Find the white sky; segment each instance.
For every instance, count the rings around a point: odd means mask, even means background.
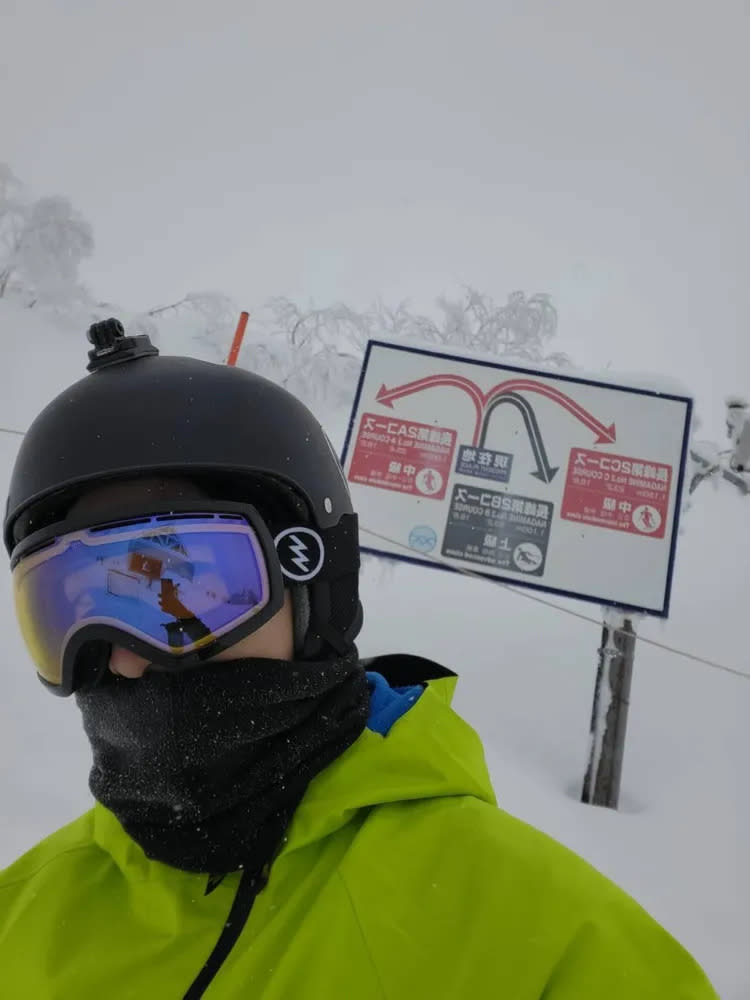
[[[704,418],[721,430],[721,399],[731,389],[750,391],[750,346],[744,316],[748,264],[750,138],[748,124],[750,15],[743,0],[708,5],[670,0],[511,2],[507,0],[386,0],[364,5],[345,0],[212,0],[135,0],[117,4],[101,0],[0,0],[0,155],[37,194],[66,193],[94,225],[98,248],[84,275],[98,296],[136,307],[150,306],[204,287],[225,290],[250,310],[275,293],[364,306],[378,294],[391,301],[407,297],[424,309],[438,296],[469,282],[502,300],[514,288],[551,291],[560,311],[560,345],[587,367],[661,372],[678,377],[697,393]]]

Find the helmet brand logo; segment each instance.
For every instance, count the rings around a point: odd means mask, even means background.
[[[325,557],[325,551],[322,539],[316,531],[306,527],[292,527],[281,532],[274,541],[283,575],[292,580],[303,582],[313,579],[321,570]]]
[[[309,562],[307,555],[307,546],[300,540],[295,533],[289,537],[294,544],[291,547],[291,551],[297,554],[293,561],[300,569],[302,573],[307,573]]]

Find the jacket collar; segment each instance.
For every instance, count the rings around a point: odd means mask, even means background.
[[[458,676],[438,665],[416,657],[396,655],[363,662],[367,669],[380,671],[392,684],[426,683],[425,691],[410,710],[385,736],[366,729],[352,746],[312,780],[294,816],[280,857],[319,841],[346,825],[357,811],[385,804],[468,795],[497,804],[478,734],[450,708]],[[176,883],[187,878],[204,879],[148,859],[139,846],[126,834],[116,817],[98,802],[94,810],[94,838],[128,877],[138,881],[156,878]],[[438,674],[433,680],[424,674]]]

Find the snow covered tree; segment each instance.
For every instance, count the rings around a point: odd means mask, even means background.
[[[376,314],[378,325],[390,336],[400,336],[428,341],[447,346],[457,346],[485,353],[554,366],[564,367],[570,363],[564,354],[545,354],[545,348],[557,331],[557,312],[547,293],[537,293],[527,298],[523,290],[510,293],[506,305],[499,305],[488,295],[468,287],[461,299],[453,300],[442,297],[436,301],[442,317],[440,321],[421,315],[413,315],[402,305],[392,312],[379,305]]]
[[[729,447],[722,448],[714,441],[692,438],[690,454],[691,462],[689,485],[689,494],[693,493],[703,481],[711,480],[716,488],[723,479],[727,481],[746,495],[750,494],[750,399],[744,394],[732,394],[726,397],[726,431],[730,443]],[[700,420],[694,418],[694,431],[700,428]]]
[[[58,303],[78,296],[78,271],[81,260],[93,252],[93,237],[90,225],[76,212],[68,199],[56,196],[30,200],[21,183],[6,164],[0,164],[0,298],[12,287],[23,293],[31,305],[38,301]]]
[[[0,298],[4,296],[9,286],[16,264],[26,218],[27,204],[22,184],[6,164],[0,162]]]
[[[213,291],[201,291],[187,294],[176,302],[154,308],[135,317],[128,326],[132,332],[147,333],[156,344],[162,344],[170,350],[183,351],[213,361],[225,361],[229,351],[233,334],[239,315],[239,309],[230,297],[222,293]]]
[[[354,387],[363,352],[372,328],[371,319],[368,314],[359,314],[342,303],[319,309],[313,307],[303,310],[286,298],[274,298],[258,314],[252,316],[243,354],[245,363],[271,378],[311,403],[327,399],[339,402],[347,398]]]
[[[517,362],[541,363],[559,367],[569,366],[569,359],[561,353],[547,354],[546,349],[557,329],[557,313],[548,295],[540,293],[527,297],[523,291],[512,292],[505,305],[497,305],[491,297],[470,288],[457,300],[437,299],[438,318],[412,312],[405,302],[392,309],[380,302],[362,313],[340,303],[328,307],[303,309],[287,298],[274,298],[251,320],[246,357],[251,356],[249,363],[312,403],[326,398],[338,404],[351,399],[367,339],[382,336],[392,339],[406,339],[492,354]]]
[[[91,227],[73,207],[68,199],[57,196],[42,197],[33,203],[27,213],[16,256],[16,268],[25,280],[26,287],[41,301],[61,301],[78,290],[78,272],[81,261],[93,252],[94,242]]]

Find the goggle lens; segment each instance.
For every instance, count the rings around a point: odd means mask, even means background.
[[[259,614],[270,603],[271,589],[267,561],[255,529],[239,514],[158,515],[123,524],[79,530],[55,538],[43,548],[19,560],[12,573],[17,616],[25,640],[41,676],[53,686],[62,683],[64,652],[73,635],[90,625],[111,626],[169,655],[179,657],[192,653]]]

